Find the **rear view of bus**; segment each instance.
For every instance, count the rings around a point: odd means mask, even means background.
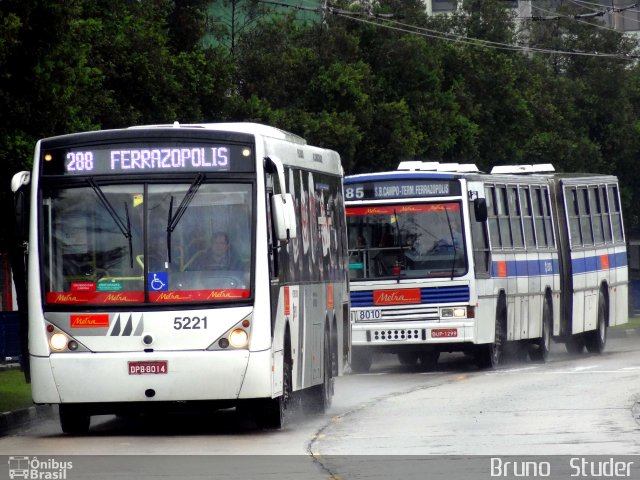
[[[474,314],[475,297],[471,256],[471,222],[476,222],[467,197],[465,174],[478,171],[474,165],[439,165],[435,163],[420,165],[420,171],[402,171],[411,167],[401,164],[398,171],[345,177],[349,247],[349,264],[351,284],[352,368],[356,373],[369,371],[374,353],[396,353],[402,364],[413,365],[420,361],[427,368],[435,365],[442,350],[475,343],[477,330]]]
[[[345,212],[340,200],[342,168],[337,153],[308,146],[303,139],[274,128],[253,124],[211,124],[184,126],[177,124],[75,134],[41,140],[36,147],[33,172],[14,176],[13,191],[31,188],[28,269],[29,353],[34,403],[59,404],[62,431],[78,433],[88,430],[91,415],[174,407],[190,402],[215,408],[235,406],[256,416],[260,425],[280,428],[294,392],[305,390],[307,403],[318,412],[328,407],[333,391],[332,377],[341,373],[344,362],[343,317],[348,309],[346,274],[341,274],[347,250],[339,235],[308,257],[288,258],[298,231],[291,185],[285,185],[285,175],[315,178],[324,190],[302,190],[318,209],[307,214],[316,219],[321,210],[328,224],[341,225]],[[305,165],[312,165],[315,171],[301,173]]]

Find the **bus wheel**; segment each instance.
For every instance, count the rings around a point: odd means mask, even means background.
[[[583,352],[585,345],[585,340],[583,336],[579,334],[573,335],[567,339],[565,343],[565,347],[568,353],[573,354],[580,354]]]
[[[324,362],[323,383],[309,388],[305,396],[303,404],[303,409],[305,413],[318,414],[324,413],[331,406],[333,393],[334,380],[332,375],[334,360],[334,349],[331,348],[330,339],[328,330],[325,330]]]
[[[537,340],[534,348],[528,352],[532,361],[546,362],[549,354],[551,342],[551,312],[549,302],[545,299],[543,307],[542,326],[542,334],[541,338]]]
[[[68,434],[79,435],[85,434],[88,432],[90,424],[90,416],[86,414],[76,406],[67,404],[59,404],[59,410],[60,424],[63,432]]]
[[[598,301],[597,324],[596,330],[588,332],[585,337],[585,342],[588,352],[592,353],[601,354],[604,350],[606,343],[607,330],[606,317],[606,301],[602,292],[600,292]]]
[[[286,355],[283,361],[283,392],[281,396],[273,399],[265,399],[261,401],[263,403],[258,408],[256,422],[259,427],[267,429],[279,429],[283,428],[286,422],[286,417],[292,402],[292,372],[291,359]]]
[[[367,373],[371,367],[372,361],[372,352],[365,348],[353,348],[352,352],[351,361],[351,368],[352,372],[357,373]]]
[[[477,355],[477,363],[480,368],[488,368],[492,369],[496,368],[502,363],[503,359],[506,340],[505,322],[506,316],[506,308],[502,301],[496,313],[495,330],[495,338],[493,343],[487,345],[483,345]]]
[[[402,352],[397,354],[398,356],[399,362],[404,366],[414,366],[417,364],[418,360],[418,353],[414,352]]]
[[[440,351],[429,351],[425,352],[420,352],[419,357],[422,369],[427,370],[433,370],[436,366],[440,355]]]

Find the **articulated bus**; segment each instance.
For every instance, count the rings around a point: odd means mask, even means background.
[[[176,408],[237,408],[265,428],[280,428],[294,403],[312,412],[323,412],[331,403],[334,376],[341,375],[349,359],[350,335],[346,231],[341,162],[336,152],[307,145],[304,139],[272,127],[248,123],[186,125],[172,124],[70,134],[41,140],[36,145],[32,172],[19,172],[12,180],[18,223],[28,221],[24,238],[28,291],[28,353],[34,403],[58,405],[63,432],[86,433],[92,415]]]
[[[522,165],[495,167],[490,174],[480,173],[475,165],[402,161],[397,171],[347,176],[344,182],[348,224],[352,338],[352,369],[357,372],[369,371],[374,353],[396,353],[402,364],[434,367],[441,352],[463,351],[475,357],[479,367],[494,368],[503,361],[505,351],[539,361],[546,361],[552,339],[565,343],[568,352],[603,352],[608,327],[628,322],[628,275],[625,239],[617,178],[608,175],[555,173],[552,165]]]

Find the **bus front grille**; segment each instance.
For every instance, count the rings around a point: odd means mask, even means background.
[[[426,338],[424,329],[389,329],[387,330],[375,330],[371,332],[371,341],[389,341],[422,340]]]
[[[426,287],[420,289],[420,301],[418,305],[449,303],[464,303],[469,301],[470,297],[469,285],[455,285],[451,286]],[[362,307],[374,307],[374,290],[354,291],[352,290],[350,294],[351,306],[355,308]]]

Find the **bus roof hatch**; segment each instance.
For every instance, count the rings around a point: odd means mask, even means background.
[[[428,171],[439,172],[462,173],[480,172],[475,164],[444,163],[432,161],[428,162],[418,161],[402,161],[398,166],[397,171]]]
[[[549,173],[556,172],[552,164],[531,164],[529,165],[508,165],[496,166],[491,170],[491,174],[512,174],[535,173]]]

